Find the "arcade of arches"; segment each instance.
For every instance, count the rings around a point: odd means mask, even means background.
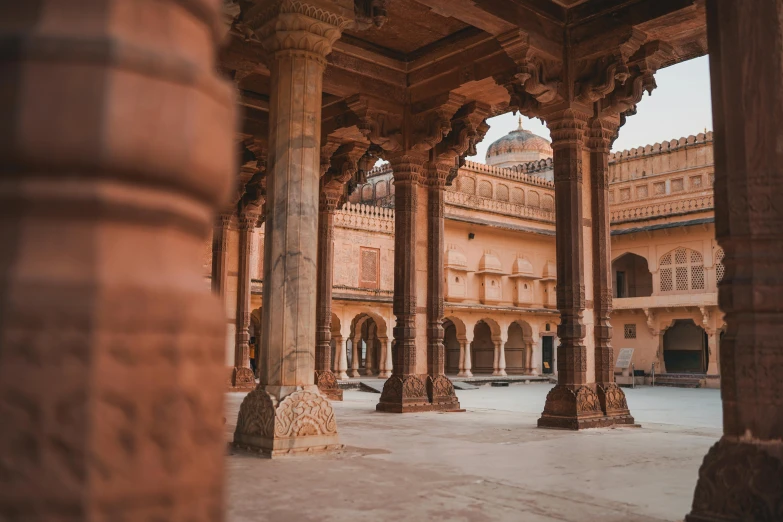
[[[332,401],[340,373],[389,372],[376,410],[397,413],[460,410],[446,366],[464,372],[533,372],[547,324],[556,325],[556,383],[545,399],[539,427],[578,429],[634,423],[623,390],[615,384],[613,348],[636,346],[641,367],[656,361],[717,374],[719,331],[724,330],[721,361],[724,435],[705,458],[687,521],[780,520],[783,501],[781,400],[783,263],[783,181],[783,90],[783,4],[778,0],[735,2],[716,0],[224,0],[99,0],[80,5],[64,2],[5,2],[0,5],[3,74],[0,215],[0,407],[1,517],[23,519],[150,518],[173,521],[223,519],[223,445],[221,417],[225,384],[251,388],[238,413],[234,445],[276,456],[333,449],[341,445]],[[709,51],[715,131],[612,154],[612,142],[663,68]],[[551,132],[550,148],[521,131],[496,147],[496,166],[466,162],[488,130],[487,117],[511,111],[543,119]],[[199,265],[209,227],[213,232],[207,284]],[[259,383],[250,365],[251,325],[257,345]],[[630,297],[611,297],[619,273]],[[647,340],[656,338],[662,350],[649,354]],[[701,349],[681,348],[699,338]]]

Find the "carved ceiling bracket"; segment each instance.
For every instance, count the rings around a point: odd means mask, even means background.
[[[356,22],[354,27],[358,30],[365,30],[373,28],[380,29],[384,25],[388,18],[387,8],[391,0],[354,0],[354,7]]]
[[[652,336],[657,336],[660,332],[657,326],[656,321],[656,315],[653,309],[643,308],[643,311],[646,317],[646,324]]]

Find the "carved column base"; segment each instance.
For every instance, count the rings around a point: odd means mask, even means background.
[[[232,391],[247,391],[255,389],[256,385],[254,373],[250,368],[242,367],[235,367],[232,372],[230,384]]]
[[[389,378],[391,375],[391,371],[385,370],[381,371],[380,371],[378,375],[379,378]]]
[[[257,452],[274,457],[327,451],[342,448],[339,442],[334,412],[330,402],[318,392],[317,386],[299,387],[292,393],[280,399],[268,392],[262,385],[247,395],[241,404],[234,436],[234,447]]]
[[[358,370],[351,370],[348,375],[353,378],[357,378],[361,376]]]
[[[758,444],[748,441],[738,441],[724,437],[712,447],[706,456],[700,469],[691,513],[685,517],[686,522],[741,522],[753,520],[755,522],[770,522],[783,520],[783,441],[768,441]]]
[[[412,375],[392,375],[384,384],[383,391],[379,402],[376,407],[376,411],[395,413],[400,413],[430,411],[432,408],[427,393],[425,382],[426,376]]]
[[[328,370],[322,371],[315,370],[315,382],[320,392],[330,400],[335,401],[343,401],[343,390],[338,387],[337,380],[333,372]]]
[[[610,383],[605,385],[598,384],[596,390],[601,408],[605,416],[607,421],[611,421],[611,424],[618,425],[635,425],[635,421],[629,410],[624,391],[614,383]]]
[[[470,370],[464,370],[466,371],[461,371],[458,373],[458,377],[465,377],[469,378],[474,376]]]
[[[592,388],[586,385],[572,386],[557,384],[547,395],[544,411],[538,421],[538,427],[575,430],[611,426],[613,422],[608,422],[602,411],[598,396]]]
[[[452,382],[444,375],[440,375],[435,377],[427,376],[427,393],[431,406],[432,410],[449,411],[461,410],[459,402],[454,390]]]
[[[505,370],[494,370],[492,374],[494,376],[507,376],[507,374]]]

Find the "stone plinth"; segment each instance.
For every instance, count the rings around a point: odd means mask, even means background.
[[[255,451],[274,457],[326,451],[340,448],[334,413],[331,404],[318,390],[316,386],[297,387],[295,391],[280,399],[267,391],[268,387],[260,386],[245,397],[240,408],[234,438],[234,447]]]

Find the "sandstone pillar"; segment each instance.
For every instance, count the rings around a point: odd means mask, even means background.
[[[365,369],[364,374],[367,376],[372,376],[375,374],[376,360],[375,354],[377,349],[377,341],[375,332],[371,332],[368,336],[366,343]]]
[[[341,195],[340,191],[323,189],[320,195],[318,224],[317,289],[317,316],[315,358],[315,381],[322,393],[331,400],[343,400],[343,391],[338,388],[335,375],[331,370],[331,340],[333,269],[334,246],[333,242],[334,228],[334,214]]]
[[[251,390],[255,387],[255,376],[250,368],[249,359],[250,295],[251,280],[250,261],[253,239],[258,218],[255,213],[243,213],[238,220],[239,237],[237,291],[235,348],[234,357],[234,367],[232,375],[232,388]]]
[[[596,390],[601,407],[605,417],[604,424],[634,424],[634,420],[630,413],[623,390],[616,385],[614,377],[614,353],[611,345],[612,329],[610,322],[613,300],[611,258],[611,240],[609,202],[609,176],[608,159],[612,142],[618,131],[618,124],[607,119],[594,118],[590,123],[588,134],[588,143],[590,150],[590,161],[592,217],[592,250],[595,357],[595,372]]]
[[[783,5],[780,1],[728,2],[707,0],[707,11],[715,148],[715,205],[716,237],[725,253],[726,272],[719,289],[719,302],[728,326],[720,349],[724,436],[707,454],[700,470],[691,513],[686,518],[687,522],[760,521],[780,520],[783,515],[783,385],[779,370],[783,367],[783,272],[779,269],[783,261],[783,208],[779,203],[783,197],[783,92],[779,87],[783,78],[780,43],[783,39]]]
[[[230,87],[215,76],[214,53],[220,21],[217,2],[137,1],[112,2],[98,0],[90,2],[0,2],[0,38],[4,42],[0,60],[0,179],[0,469],[0,518],[7,520],[162,520],[182,522],[200,519],[223,520],[224,445],[221,420],[225,382],[225,312],[205,286],[199,258],[216,210],[226,205],[234,172],[234,103]],[[156,20],[156,31],[150,31],[148,20]]]
[[[393,154],[388,157],[393,172],[395,188],[395,226],[394,293],[393,310],[396,317],[396,323],[393,329],[394,343],[392,348],[393,358],[393,367],[392,374],[386,382],[376,409],[380,411],[401,413],[405,412],[430,410],[430,405],[424,379],[416,373],[416,355],[417,284],[416,271],[417,223],[422,217],[418,212],[419,185],[423,175],[423,167],[427,156],[404,154]]]
[[[336,348],[339,352],[337,359],[336,369],[337,373],[337,378],[341,380],[348,378],[347,371],[348,367],[347,362],[347,344],[349,339],[346,335],[338,339]]]
[[[493,376],[506,376],[507,374],[505,370],[506,365],[505,360],[505,345],[507,341],[507,334],[501,334],[501,337],[497,339],[493,339],[494,345],[494,359]]]
[[[443,322],[444,316],[444,256],[445,246],[444,223],[444,194],[447,178],[454,163],[429,162],[427,174],[428,198],[428,214],[427,218],[428,230],[427,244],[428,264],[427,292],[427,322],[428,364],[427,393],[433,409],[455,410],[460,408],[452,383],[445,374],[445,355]]]
[[[551,132],[553,153],[556,207],[557,303],[561,319],[557,332],[560,342],[557,348],[557,360],[558,384],[548,393],[543,414],[537,423],[541,427],[580,429],[601,425],[603,414],[596,392],[588,379],[588,343],[593,344],[592,340],[586,340],[587,327],[585,319],[587,278],[593,276],[585,268],[585,262],[590,256],[591,245],[585,238],[585,231],[591,227],[590,219],[584,216],[584,199],[589,196],[589,176],[583,179],[583,170],[589,171],[589,165],[584,165],[584,131],[588,116],[571,108],[547,117],[547,123]]]
[[[708,348],[707,375],[719,375],[718,356],[718,333],[713,329],[705,329],[708,335]]]
[[[361,363],[362,340],[361,336],[356,336],[352,341],[351,361],[351,365],[350,369],[349,376],[355,378],[360,376],[359,370]]]
[[[341,9],[336,2],[284,0],[273,5],[257,4],[248,11],[246,20],[253,27],[270,56],[269,147],[267,172],[263,308],[261,330],[262,351],[267,354],[265,385],[247,395],[240,409],[234,440],[236,445],[276,455],[334,447],[338,440],[333,408],[314,383],[315,363],[317,264],[317,244],[319,196],[322,82],[326,56],[343,28],[349,26],[354,9]]]
[[[473,377],[472,371],[471,346],[473,335],[473,330],[470,328],[470,332],[466,333],[465,339],[459,339],[461,354],[460,359],[461,363],[459,377]]]
[[[393,358],[391,350],[391,344],[388,338],[385,337],[379,338],[381,354],[380,372],[379,375],[380,378],[387,378],[391,376],[392,368],[392,362]]]
[[[225,291],[227,277],[229,230],[233,218],[232,214],[223,213],[218,215],[214,221],[213,229],[212,244],[211,288],[213,292],[218,295],[223,296]]]

